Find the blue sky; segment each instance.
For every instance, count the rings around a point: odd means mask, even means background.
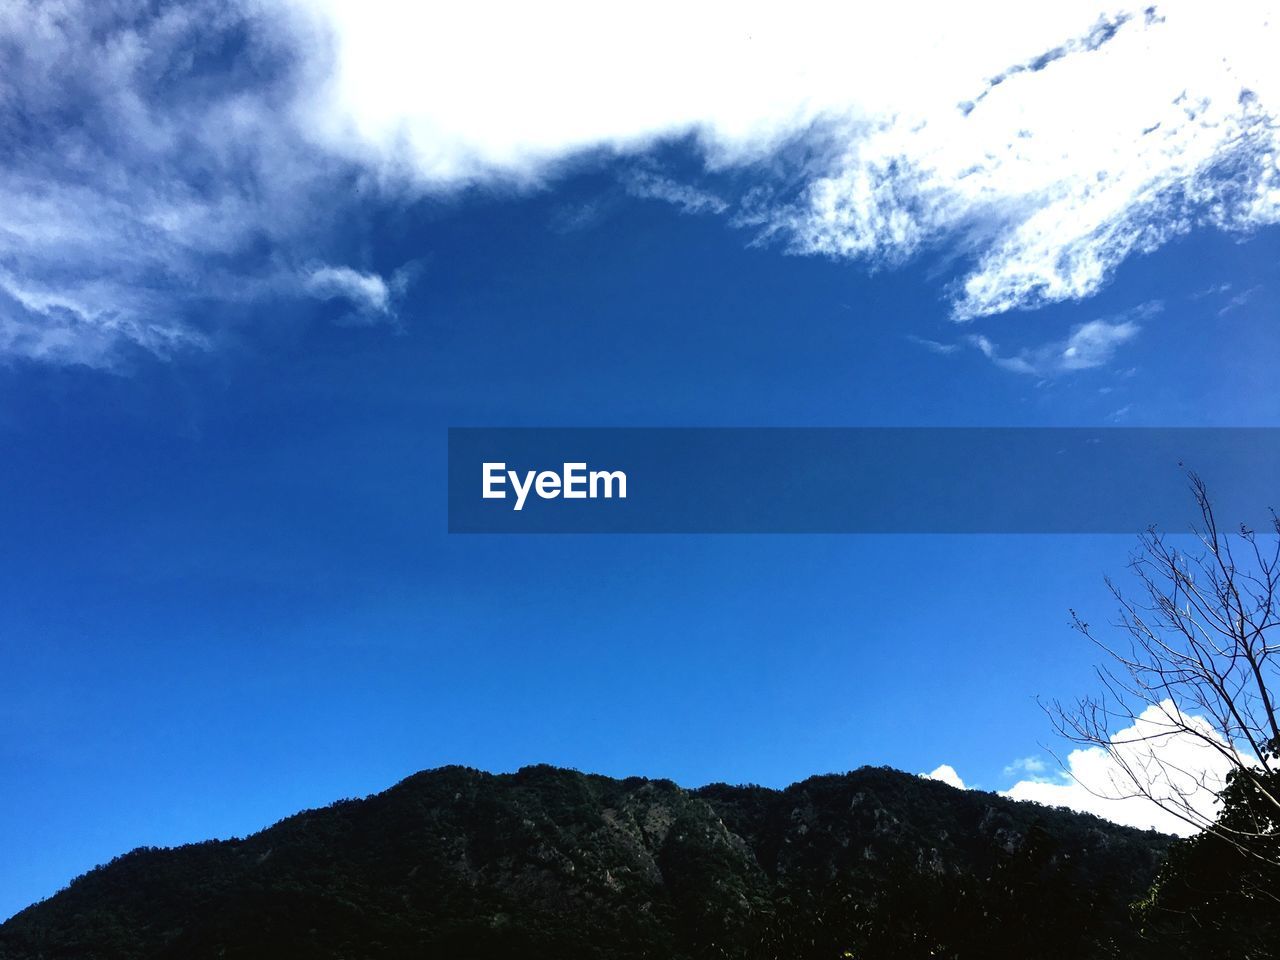
[[[497,771],[543,761],[606,773],[782,785],[810,774],[880,762],[916,772],[951,764],[969,783],[1002,790],[1032,772],[1052,735],[1034,699],[1087,692],[1094,652],[1068,628],[1068,608],[1109,613],[1102,575],[1121,571],[1132,542],[1127,537],[451,537],[445,533],[444,436],[448,426],[1280,425],[1276,170],[1259,122],[1276,106],[1250,46],[1232,46],[1232,76],[1177,46],[1204,25],[1179,6],[1162,19],[1082,8],[1010,27],[936,63],[935,82],[903,86],[896,101],[838,62],[796,74],[794,28],[764,16],[747,33],[773,54],[756,99],[728,96],[695,65],[674,66],[672,83],[630,88],[630,48],[580,53],[544,24],[544,69],[494,38],[491,52],[423,67],[402,44],[482,49],[484,23],[403,21],[384,8],[171,5],[105,14],[71,5],[13,10],[0,26],[17,63],[0,99],[0,523],[8,548],[0,556],[0,916],[50,893],[80,872],[134,846],[245,834],[300,808],[377,790],[420,768],[458,762]],[[1112,82],[1143,53],[1148,79],[1094,123],[1062,107],[1062,90]],[[731,81],[760,57],[728,42],[703,53]],[[601,71],[602,97],[559,102],[584,71]],[[694,22],[674,53],[719,33]],[[888,22],[888,49],[899,56],[905,24]],[[516,57],[488,82],[485,58]],[[1155,124],[1159,146],[1129,145]]]

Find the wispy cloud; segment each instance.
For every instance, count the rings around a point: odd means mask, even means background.
[[[287,108],[296,93],[296,22],[260,6],[195,2],[158,8],[141,2],[108,4],[66,0],[56,4],[11,4],[0,10],[0,42],[9,54],[0,88],[0,199],[0,355],[110,368],[132,349],[165,356],[217,343],[220,323],[249,321],[256,301],[345,290],[362,315],[386,315],[395,292],[369,271],[333,265],[306,279],[303,264],[338,253],[342,235],[333,228],[347,208],[336,185],[343,169],[313,149],[288,119]]]
[[[643,199],[653,199],[674,205],[684,214],[720,214],[729,209],[729,204],[717,195],[690,185],[681,183],[651,171],[634,170],[627,174],[623,182],[628,195]]]
[[[1231,297],[1217,312],[1217,316],[1221,317],[1244,306],[1262,289],[1261,285],[1255,285]]]
[[[1033,779],[1044,775],[1048,769],[1048,765],[1042,757],[1032,755],[1015,760],[1004,767],[1003,774],[1007,777],[1026,774]]]
[[[1234,285],[1230,282],[1223,282],[1223,283],[1212,285],[1192,293],[1189,297],[1190,300],[1195,301],[1203,299],[1207,297],[1222,295],[1231,291]]]
[[[1138,336],[1142,328],[1138,321],[1155,315],[1163,308],[1158,302],[1153,301],[1116,318],[1094,320],[1074,327],[1064,340],[1050,342],[1033,348],[1025,348],[1010,354],[1004,353],[985,335],[970,335],[967,340],[998,367],[1016,373],[1046,378],[1061,374],[1103,367],[1111,361],[1118,349]]]
[[[417,266],[412,264],[395,271],[389,281],[378,274],[358,271],[348,266],[318,265],[304,271],[301,278],[302,287],[308,295],[321,300],[343,299],[352,309],[347,320],[363,325],[395,320],[394,302],[405,289]]]
[[[941,355],[949,355],[957,352],[962,349],[961,345],[957,343],[945,343],[921,337],[915,335],[907,334],[906,339],[934,353]]]
[[[550,218],[548,226],[551,231],[558,234],[570,234],[589,229],[599,223],[605,215],[608,204],[604,200],[595,199],[590,201],[565,205],[556,210]]]
[[[1141,328],[1136,322],[1129,320],[1114,322],[1095,320],[1075,327],[1055,359],[1063,371],[1070,371],[1096,368],[1109,362],[1119,346],[1130,341],[1137,336]]]
[[[830,169],[811,184],[780,224],[798,251],[892,263],[944,243],[967,247],[974,265],[954,290],[954,315],[961,320],[1049,302],[1082,298],[1096,291],[1129,254],[1153,250],[1201,223],[1245,231],[1280,219],[1280,180],[1274,164],[1280,91],[1257,40],[1275,27],[1269,22],[1228,27],[1203,7],[1161,3],[1159,16],[1135,8],[1103,21],[1041,57],[994,76],[978,95],[947,111],[939,98],[933,106],[873,120],[853,131]],[[1225,31],[1260,30],[1248,38]]]

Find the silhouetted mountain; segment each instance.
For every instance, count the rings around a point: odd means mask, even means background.
[[[91,872],[0,926],[0,956],[6,960],[115,960],[119,958],[442,958],[647,958],[744,957],[836,960],[849,950],[856,958],[1129,958],[1141,954],[1127,906],[1145,892],[1167,848],[1168,838],[1116,826],[1089,816],[1020,803],[880,768],[812,778],[783,790],[717,785],[687,791],[666,780],[612,779],[538,765],[506,776],[453,767],[416,774],[381,794],[296,815],[246,839],[135,851]]]

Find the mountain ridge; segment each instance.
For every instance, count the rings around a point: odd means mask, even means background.
[[[994,956],[993,950],[1048,957],[1137,956],[1140,945],[1127,906],[1146,891],[1171,839],[1067,811],[1034,805],[875,767],[811,777],[782,789],[716,784],[690,789],[662,779],[607,777],[539,764],[501,775],[453,765],[420,772],[377,794],[299,812],[247,837],[130,851],[0,924],[0,959],[240,957],[665,957],[835,957]]]

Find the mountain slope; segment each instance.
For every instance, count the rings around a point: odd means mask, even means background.
[[[502,776],[453,767],[420,773],[378,795],[298,814],[246,839],[135,851],[94,870],[0,926],[2,960],[154,958],[531,958],[838,957],[847,949],[859,957],[1132,957],[1140,954],[1126,906],[1144,892],[1168,845],[1165,837],[876,768],[808,779],[783,791],[718,785],[687,791],[667,781],[619,780],[541,766]]]

